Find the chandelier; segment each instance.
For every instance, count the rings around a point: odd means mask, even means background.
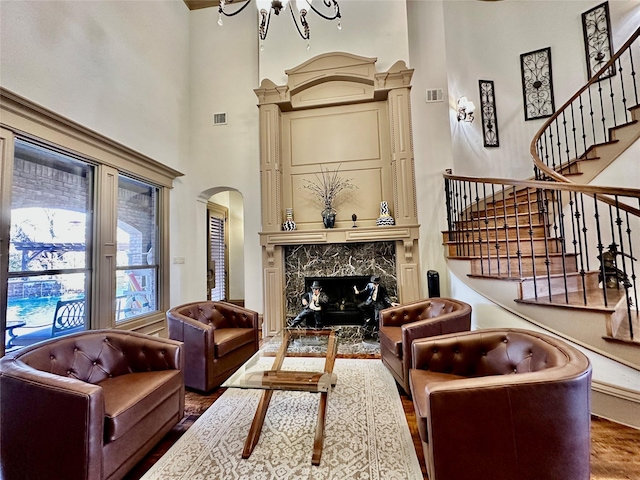
[[[338,20],[337,26],[338,30],[342,30],[340,9],[337,0],[321,0],[327,9],[333,8],[333,13],[325,14],[312,5],[312,0],[256,0],[256,6],[260,15],[259,35],[261,42],[261,52],[264,48],[264,41],[267,37],[272,11],[275,15],[279,15],[282,10],[288,7],[297,30],[302,39],[307,40],[307,51],[310,47],[310,29],[306,17],[309,9],[313,10],[317,15],[327,20]],[[246,1],[243,6],[232,12],[225,11],[225,6],[234,2],[234,0],[220,0],[219,5],[219,14],[218,25],[223,26],[222,15],[229,17],[236,15],[245,9],[249,4],[250,0]],[[299,15],[299,22],[292,5],[294,1]]]

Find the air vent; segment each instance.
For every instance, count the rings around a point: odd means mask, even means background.
[[[431,89],[427,89],[426,92],[426,102],[429,103],[438,102],[442,102],[443,100],[443,89],[439,88],[435,88]]]
[[[214,113],[213,116],[213,125],[226,125],[227,123],[227,114],[225,113]]]

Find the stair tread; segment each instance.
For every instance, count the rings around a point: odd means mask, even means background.
[[[587,301],[586,306],[584,299],[584,291],[567,292],[566,298],[564,293],[551,295],[551,299],[548,295],[542,295],[535,299],[515,299],[517,303],[544,305],[563,307],[585,309],[592,311],[613,312],[619,300],[624,299],[624,289],[611,289],[607,288],[607,305],[605,305],[603,290],[599,289],[596,291],[587,291],[586,297]]]

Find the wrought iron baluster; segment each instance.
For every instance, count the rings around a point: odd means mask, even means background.
[[[498,277],[501,273],[501,266],[499,254],[499,239],[497,210],[496,205],[495,184],[491,183],[491,189],[493,212],[493,220],[494,226],[493,226],[495,238],[495,244],[494,246],[496,255],[497,269]]]
[[[619,203],[619,196],[615,195],[616,223],[618,227],[618,233],[620,241],[620,248],[619,252],[622,265],[623,281],[623,285],[625,293],[625,300],[627,308],[627,313],[630,332],[631,339],[633,339],[633,326],[631,314],[629,291],[630,286],[629,286],[627,270],[627,263],[622,225],[623,221],[621,217],[621,213]],[[633,261],[632,257],[631,261]],[[617,262],[616,267],[617,269]]]
[[[585,223],[584,207],[583,194],[580,192],[575,192],[574,196],[576,203],[576,216],[578,232],[580,268],[579,272],[581,277],[584,304],[587,305],[587,292],[585,280],[586,271],[588,269],[588,263],[587,231]],[[580,227],[580,221],[582,218],[582,227]],[[586,270],[585,269],[585,262],[586,264]]]
[[[544,245],[544,261],[546,268],[546,275],[548,287],[548,293],[549,301],[552,301],[551,268],[551,263],[549,253],[549,245],[547,236],[545,234],[543,243]],[[546,195],[546,190],[538,188],[536,190],[536,196],[538,200],[538,208],[542,210],[543,219],[548,217],[548,205]],[[536,275],[537,265],[533,262],[534,277]],[[533,224],[531,227],[533,233]]]
[[[512,186],[512,190],[513,188],[514,208],[515,225],[516,235],[516,253],[518,264],[518,272],[521,277],[523,272],[522,259],[522,255],[520,235],[519,228],[519,214],[517,204],[516,186]],[[508,253],[510,250],[509,245],[507,242],[506,247]],[[534,253],[532,250],[532,260],[534,257]]]
[[[538,291],[536,271],[535,260],[535,249],[532,226],[531,198],[530,191],[528,188],[526,191],[527,203],[527,207],[528,223],[529,227],[528,231],[529,235],[529,239],[532,257],[532,274],[534,289],[534,297],[537,301],[538,297]],[[540,207],[538,203],[538,211]]]
[[[567,131],[567,127],[566,110],[562,111],[562,120],[564,139],[563,138],[564,146],[565,162],[567,166],[569,165],[571,160],[570,155],[570,144],[568,135]],[[561,166],[563,163],[561,160]],[[560,138],[558,140],[560,143]]]
[[[587,90],[589,99],[589,106],[590,112],[589,110],[590,119],[592,134],[593,135],[592,140],[593,144],[597,143],[596,142],[595,120],[594,117],[595,113],[593,108],[592,89],[590,86]]]
[[[486,183],[483,183],[483,196],[485,200],[484,206],[485,208],[485,215],[484,219],[485,227],[485,232],[487,244],[487,254],[488,274],[491,275],[491,260],[490,239],[488,223],[488,209],[487,205],[489,204],[486,191]]]
[[[451,180],[445,177],[444,181],[445,197],[445,201],[447,213],[447,220],[448,238],[449,242],[453,240],[453,234],[454,224],[452,216],[451,199],[451,189],[450,184]]]
[[[602,117],[601,117],[603,133],[603,141],[606,141],[607,137],[606,118],[605,119],[604,106],[604,101],[602,91],[602,82],[598,82],[598,89],[597,87],[598,93],[600,106]],[[594,143],[599,143],[595,141],[595,139],[594,138]]]
[[[472,246],[474,241],[473,230],[468,228],[468,224],[467,224],[469,212],[469,202],[468,204],[469,196],[467,191],[468,187],[470,190],[470,182],[466,180],[463,184],[463,201],[462,210],[463,214],[462,223],[465,233],[466,231],[467,248],[466,255],[470,257]]]
[[[635,264],[635,259],[633,249],[632,235],[632,231],[630,227],[631,223],[629,218],[629,214],[630,213],[626,212],[626,218],[628,239],[629,249],[629,257],[631,260],[630,264],[631,266],[631,278],[633,286],[634,302],[635,306],[636,316],[638,313],[638,291],[636,279]],[[632,340],[634,335],[631,316],[631,312],[629,310],[630,335]]]
[[[633,84],[634,89],[635,105],[636,105],[640,104],[640,102],[638,92],[638,88],[636,80],[636,74],[634,65],[634,61],[632,48],[629,48],[628,52],[629,54],[629,59],[631,70],[632,86]]]
[[[480,200],[478,190],[478,182],[475,182],[475,192],[476,214],[478,237],[478,244],[480,256],[481,274],[484,274],[484,262],[482,246],[482,232],[480,222]],[[472,228],[474,228],[473,225],[472,223]]]
[[[621,91],[623,108],[624,118],[624,123],[629,123],[629,112],[627,109],[627,100],[625,91],[624,74],[624,70],[622,64],[621,58],[618,58],[617,62],[619,67],[618,68],[619,72],[620,86]],[[614,63],[614,69],[615,67],[615,61]]]
[[[615,103],[614,98],[615,100],[615,95],[613,87],[612,77],[608,77],[608,81],[610,92],[611,103],[613,119],[613,126],[617,126],[616,113]],[[609,140],[608,135],[605,135],[605,141]]]
[[[511,277],[512,273],[510,258],[510,254],[508,246],[509,244],[509,238],[508,234],[509,222],[507,214],[507,206],[508,188],[507,184],[502,186],[503,194],[503,202],[502,200],[503,208],[503,217],[505,233],[506,258],[507,266],[507,276]],[[500,253],[499,249],[497,252],[498,258],[500,258]],[[515,190],[514,193],[515,196]]]
[[[565,294],[565,300],[568,304],[568,278],[566,268],[566,261],[565,261],[567,253],[566,246],[565,216],[563,208],[563,194],[562,190],[555,190],[554,194],[557,200],[553,202],[555,208],[557,207],[559,220],[558,221],[560,233],[559,239],[557,236],[557,229],[554,228],[556,234],[556,238],[554,239],[556,250],[560,250],[562,258],[563,270],[563,282]],[[574,256],[574,262],[577,262],[577,261]],[[554,223],[555,221],[555,214],[554,216]],[[576,270],[577,268],[577,263],[576,264]]]
[[[605,268],[603,258],[604,247],[602,241],[602,236],[600,222],[600,217],[598,209],[598,202],[597,195],[595,194],[593,195],[594,201],[594,216],[596,224],[597,236],[598,242],[597,246],[598,254],[597,258],[600,260],[600,273],[598,278],[602,280],[602,284],[603,298],[605,307],[608,306],[608,298],[605,278]]]
[[[587,150],[587,145],[586,140],[587,136],[585,128],[584,117],[584,106],[582,102],[582,93],[579,97],[579,105],[582,131],[583,149],[582,155],[585,155]]]
[[[576,135],[577,129],[575,120],[574,103],[572,103],[570,107],[571,108],[572,134],[573,140],[574,158],[569,160],[577,159],[578,157],[577,137]]]

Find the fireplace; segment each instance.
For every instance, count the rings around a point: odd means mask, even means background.
[[[356,295],[353,289],[354,284],[360,291],[368,282],[370,277],[366,276],[346,276],[342,277],[305,277],[305,287],[306,291],[310,291],[311,285],[314,281],[318,281],[322,287],[322,291],[328,296],[328,302],[323,313],[323,322],[325,326],[332,325],[362,325],[364,321],[363,314],[356,306],[365,299]]]
[[[284,247],[284,265],[286,312],[285,316],[287,320],[294,318],[302,309],[301,298],[304,293],[309,291],[313,281],[318,279],[329,299],[329,304],[322,319],[326,325],[361,325],[364,321],[362,314],[356,306],[365,299],[355,295],[353,288],[355,284],[360,291],[369,282],[370,276],[374,274],[381,277],[381,283],[385,285],[390,297],[395,300],[398,296],[398,284],[396,274],[396,247],[394,242],[370,242],[366,243],[350,243],[315,245],[293,245]]]

